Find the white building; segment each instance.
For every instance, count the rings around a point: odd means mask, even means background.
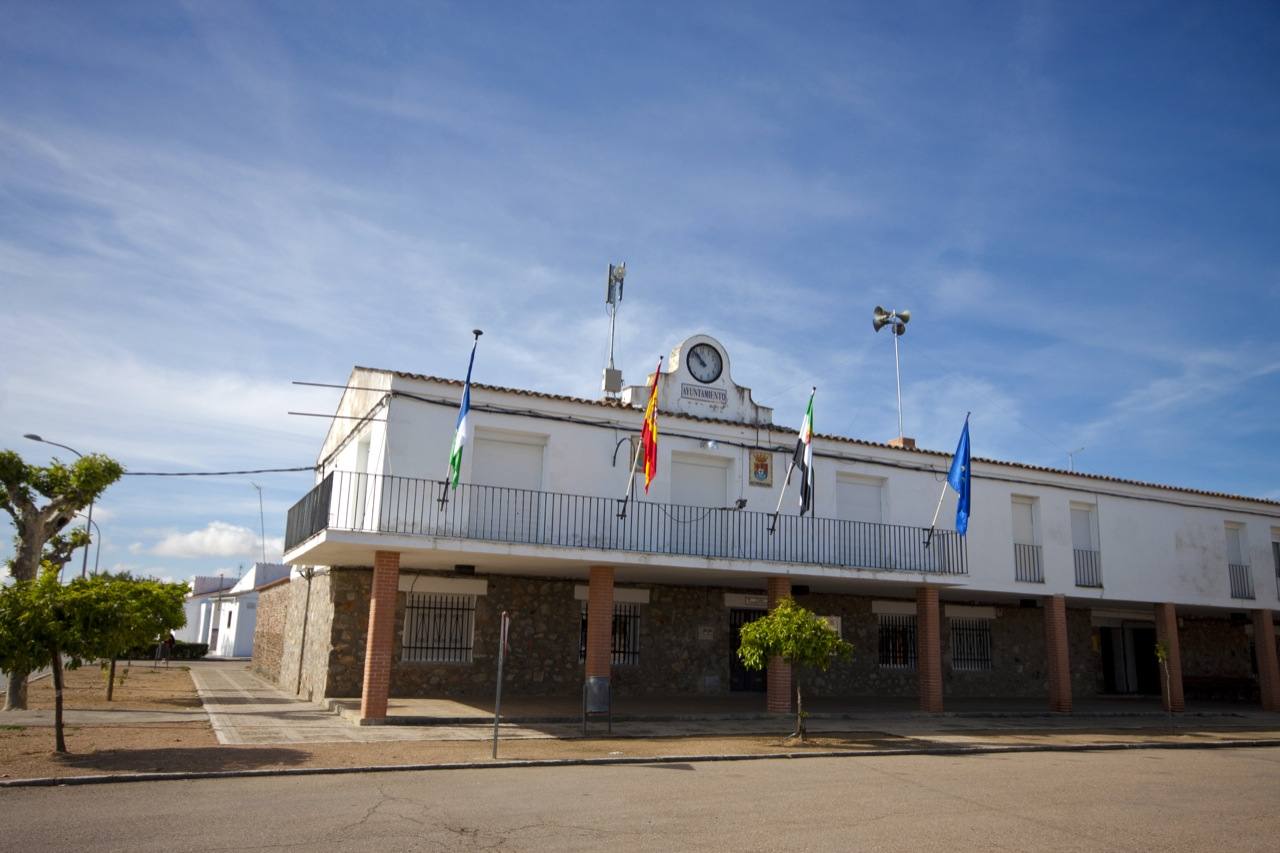
[[[385,695],[453,695],[491,690],[497,613],[508,609],[524,665],[513,665],[516,691],[574,694],[584,675],[610,675],[622,691],[709,694],[763,689],[762,679],[740,669],[733,652],[737,629],[785,594],[837,622],[857,648],[855,659],[811,680],[827,695],[918,695],[925,710],[941,710],[945,696],[1040,696],[1062,711],[1077,697],[1164,692],[1181,709],[1183,687],[1192,699],[1257,698],[1280,709],[1273,622],[1280,592],[1280,502],[973,458],[972,519],[966,538],[944,529],[922,543],[952,453],[821,434],[814,439],[816,479],[814,517],[797,517],[794,483],[775,526],[773,512],[797,435],[732,378],[729,352],[711,337],[696,335],[675,348],[658,379],[660,434],[658,476],[646,496],[641,478],[624,515],[621,503],[649,389],[638,384],[611,402],[475,384],[460,488],[446,491],[441,482],[457,416],[460,381],[356,367],[317,460],[317,486],[289,512],[285,560],[311,572],[290,584],[280,682],[311,696],[363,695],[367,717],[384,715]],[[789,703],[790,671],[777,665],[767,675],[770,708]],[[1169,684],[1154,657],[1157,640],[1171,651]],[[954,518],[954,494],[948,493],[941,519]]]
[[[208,655],[214,657],[250,657],[253,652],[253,641],[258,599],[257,587],[264,585],[288,576],[290,568],[285,564],[256,563],[238,579],[198,577],[193,580],[193,591],[186,602],[187,626],[175,636],[179,641],[208,644]]]

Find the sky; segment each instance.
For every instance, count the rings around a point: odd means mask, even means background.
[[[690,333],[707,333],[726,344],[735,378],[784,425],[798,426],[810,386],[817,384],[816,431],[882,441],[897,435],[892,339],[871,330],[874,305],[912,311],[902,348],[904,430],[926,448],[950,451],[970,410],[974,455],[1067,468],[1150,481],[1280,500],[1280,7],[1273,3],[322,3],[0,3],[0,444],[39,464],[66,452],[22,438],[25,432],[120,460],[131,472],[238,470],[312,465],[328,422],[287,412],[333,412],[337,392],[290,384],[295,380],[342,383],[354,364],[462,377],[474,327],[484,328],[475,381],[597,398],[609,333],[602,295],[609,262],[628,264],[616,359],[630,383]],[[101,545],[88,564],[171,579],[237,573],[259,558],[279,559],[286,510],[311,487],[309,473],[187,478],[125,476],[95,507]]]

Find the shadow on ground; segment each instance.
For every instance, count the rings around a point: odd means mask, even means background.
[[[209,746],[201,747],[118,750],[100,750],[83,754],[70,754],[56,758],[58,763],[70,768],[104,771],[163,772],[240,770],[270,767],[286,767],[302,765],[310,756],[308,752],[290,748],[268,747]]]

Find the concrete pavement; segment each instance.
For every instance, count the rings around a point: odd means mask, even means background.
[[[328,850],[365,851],[491,848],[532,851],[619,850],[900,850],[1199,851],[1204,850],[1273,851],[1280,829],[1274,802],[1280,786],[1280,750],[1245,750],[1007,755],[957,758],[929,756],[567,768],[460,770],[392,774],[142,783],[132,785],[0,790],[0,835],[11,848],[32,851],[92,849],[99,851]]]

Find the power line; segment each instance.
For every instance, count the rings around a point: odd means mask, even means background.
[[[304,467],[260,469],[229,471],[203,472],[140,472],[128,471],[124,472],[124,476],[170,476],[174,477],[185,476],[222,476],[271,473],[315,471],[315,466],[306,466]]]

